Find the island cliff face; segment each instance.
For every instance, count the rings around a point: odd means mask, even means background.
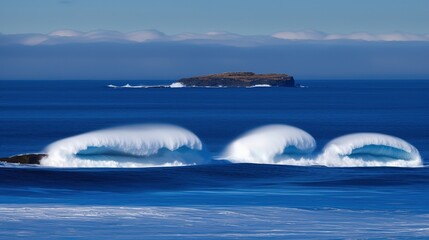
[[[210,75],[185,78],[178,80],[177,83],[180,83],[186,86],[196,86],[203,87],[207,86],[212,87],[216,87],[220,86],[225,87],[249,87],[257,85],[267,85],[279,87],[295,87],[295,82],[293,77],[286,74],[256,74],[252,72],[226,72],[228,73],[212,74]]]

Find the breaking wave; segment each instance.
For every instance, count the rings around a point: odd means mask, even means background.
[[[185,85],[179,82],[177,82],[170,84],[169,87],[172,88],[180,88],[187,87]]]
[[[148,167],[181,166],[214,163],[240,163],[273,164],[304,166],[351,167],[420,167],[424,165],[419,152],[414,146],[404,140],[396,137],[378,133],[356,133],[339,137],[327,143],[321,152],[315,152],[316,146],[316,141],[310,134],[298,128],[287,125],[266,125],[250,131],[230,143],[220,155],[214,159],[223,161],[213,161],[213,158],[204,151],[200,139],[193,133],[183,128],[172,125],[150,125],[146,124],[114,128],[90,132],[60,140],[49,145],[45,150],[47,156],[40,161],[41,166],[62,167]]]
[[[291,126],[283,125],[268,125],[251,131],[229,144],[224,152],[218,159],[227,160],[234,163],[280,164],[284,165],[313,166],[317,165],[331,167],[419,167],[423,165],[421,157],[417,149],[407,142],[399,138],[383,134],[373,133],[359,133],[347,135],[334,139],[325,146],[320,154],[311,154],[317,145],[313,137],[303,130]]]
[[[409,143],[399,138],[383,134],[375,133],[357,133],[347,135],[334,139],[325,146],[322,154],[318,157],[317,161],[320,165],[342,167],[367,167],[378,166],[401,167],[418,167],[422,166],[422,159],[417,149]]]
[[[183,128],[171,125],[136,125],[95,131],[63,139],[49,145],[46,149],[48,156],[41,161],[41,165],[56,167],[146,167],[191,165],[204,163],[205,159],[202,153],[202,144],[199,138],[191,132]]]
[[[281,164],[286,159],[300,159],[311,153],[316,147],[316,141],[311,135],[301,129],[286,125],[268,125],[256,129],[249,132],[243,136],[232,142],[218,159],[222,159],[237,163],[248,163],[271,164]]]

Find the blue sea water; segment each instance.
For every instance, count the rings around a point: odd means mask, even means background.
[[[0,169],[0,235],[6,239],[31,238],[86,239],[103,238],[126,239],[264,239],[412,238],[421,239],[429,238],[429,171],[427,160],[429,156],[429,81],[374,81],[368,80],[320,81],[300,81],[309,88],[111,88],[107,85],[151,85],[168,84],[172,81],[0,81],[0,157],[26,153],[51,151],[46,146],[61,139],[101,129],[140,124],[154,128],[160,124],[180,125],[179,134],[191,134],[201,141],[205,162],[194,165],[165,167],[107,168],[56,166],[22,166],[3,164]],[[229,144],[250,130],[271,124],[294,126],[312,135],[318,145],[308,159],[316,159],[332,139],[351,133],[374,132],[399,137],[415,147],[423,158],[421,167],[405,167],[399,164],[394,167],[357,167],[347,160],[347,166],[325,165],[318,161],[313,164],[275,164],[282,161],[274,161],[269,164],[255,164],[250,161],[242,163],[215,159],[223,154]],[[382,163],[391,161],[379,153],[392,153],[407,159],[406,153],[390,146],[376,147],[375,140],[346,157],[370,157]],[[257,144],[258,150],[249,159],[255,158],[279,144],[275,135],[268,135],[264,139],[268,146]],[[118,138],[121,144],[135,138],[120,131],[102,133],[103,138]],[[179,149],[171,155],[158,156],[157,160],[181,155],[185,163],[193,155]],[[108,154],[110,161],[124,157],[120,153],[102,150],[101,158]],[[90,148],[74,156],[93,156],[94,150]],[[377,141],[387,141],[384,136],[376,135]],[[360,139],[375,137],[371,135],[358,135]],[[164,136],[164,132],[156,132],[158,136]],[[126,160],[141,157],[133,155]],[[154,146],[142,144],[148,149]],[[274,132],[281,132],[279,127]]]

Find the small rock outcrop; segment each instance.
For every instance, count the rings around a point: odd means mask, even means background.
[[[225,72],[227,73],[214,74],[203,76],[199,76],[181,79],[176,82],[184,85],[185,86],[210,87],[248,87],[260,85],[267,85],[275,87],[295,87],[295,82],[293,76],[285,74],[256,74],[252,72]]]
[[[47,154],[21,154],[23,155],[18,155],[4,158],[0,158],[0,162],[14,163],[25,164],[40,164],[41,159],[47,156]]]

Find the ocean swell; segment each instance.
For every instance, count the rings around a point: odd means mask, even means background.
[[[205,162],[205,159],[202,154],[202,143],[196,135],[186,129],[171,125],[135,125],[108,129],[90,132],[60,140],[49,145],[46,149],[48,156],[41,161],[41,165],[56,167],[145,167],[168,166],[178,166],[198,164]]]

